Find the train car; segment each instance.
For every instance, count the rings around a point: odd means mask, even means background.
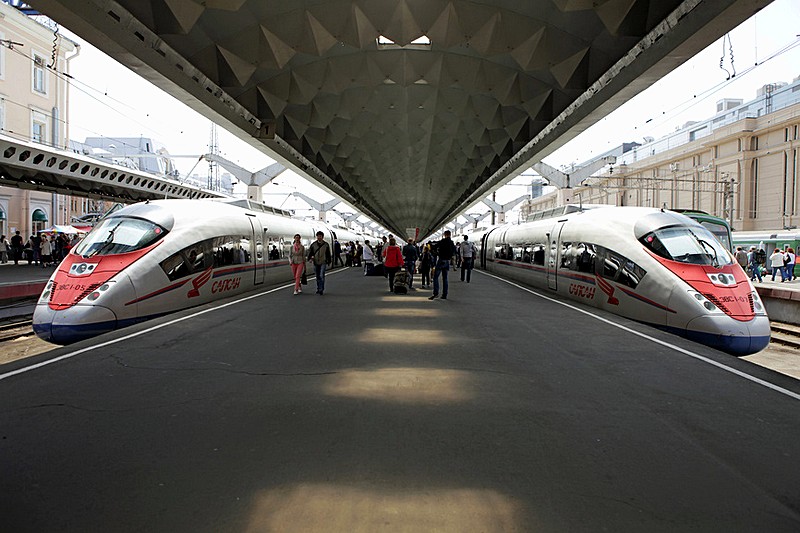
[[[284,212],[246,201],[182,200],[149,201],[125,207],[103,218],[94,228],[64,259],[50,278],[37,303],[33,318],[33,331],[42,339],[58,344],[68,344],[170,313],[255,289],[259,287],[292,280],[291,270],[288,265],[289,250],[295,234],[300,234],[306,247],[314,240],[317,231],[323,231],[329,244],[337,237],[336,232],[322,222],[311,222],[292,219]]]
[[[505,277],[657,327],[738,356],[755,353],[766,347],[770,339],[770,325],[762,302],[746,275],[712,233],[690,218],[675,212],[649,208],[627,207],[610,207],[602,209],[583,210],[523,224],[499,226],[483,234],[479,242],[479,267]]]
[[[746,251],[752,246],[764,251],[764,257],[766,261],[776,248],[780,250],[785,251],[790,248],[797,254],[800,247],[800,232],[796,229],[788,230],[762,231],[735,231],[732,238],[734,246],[742,246]],[[800,267],[795,263],[794,276],[800,275]],[[768,270],[772,270],[770,266],[766,265]]]
[[[715,216],[703,211],[698,210],[678,209],[673,210],[691,218],[703,226],[713,234],[723,245],[731,253],[735,252],[731,228],[729,222],[723,218]]]

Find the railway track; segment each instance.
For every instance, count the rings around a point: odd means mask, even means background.
[[[0,325],[0,344],[28,336],[34,335],[32,328],[32,317],[19,317],[11,321]]]

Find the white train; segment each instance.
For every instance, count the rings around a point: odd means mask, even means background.
[[[738,356],[755,353],[765,348],[770,341],[770,325],[762,302],[747,275],[709,231],[692,219],[675,212],[648,208],[624,207],[607,207],[573,212],[522,224],[500,226],[472,236],[479,249],[478,266],[501,276],[555,292],[561,295],[677,334]]]
[[[159,200],[132,205],[116,211],[99,222],[62,262],[49,280],[37,303],[33,318],[33,331],[42,339],[59,344],[68,344],[159,316],[252,290],[257,287],[292,280],[287,256],[294,236],[299,233],[307,247],[320,229],[329,243],[365,240],[362,235],[318,222],[309,222],[288,218],[287,213],[241,200],[232,202],[208,200]]]

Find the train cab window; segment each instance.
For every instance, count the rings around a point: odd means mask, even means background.
[[[103,220],[76,246],[75,253],[85,257],[121,254],[136,251],[151,245],[163,237],[167,232],[164,228],[147,220],[135,218],[112,218]]]
[[[641,243],[655,254],[670,260],[692,264],[719,266],[731,264],[732,260],[730,254],[726,252],[723,246],[711,232],[701,227],[672,226],[661,228],[646,234],[640,239]]]

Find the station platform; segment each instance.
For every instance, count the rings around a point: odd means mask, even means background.
[[[451,280],[448,300],[427,300],[430,290],[390,295],[387,281],[350,268],[329,273],[324,296],[314,295],[314,280],[296,297],[288,285],[194,309],[0,367],[0,516],[7,531],[278,531],[282,532],[709,531],[798,531],[800,527],[800,460],[800,381],[619,317],[573,305],[475,271],[470,284]]]
[[[42,291],[47,281],[56,267],[43,267],[22,261],[17,266],[12,261],[0,265],[0,305],[4,305],[27,299],[36,298]]]

